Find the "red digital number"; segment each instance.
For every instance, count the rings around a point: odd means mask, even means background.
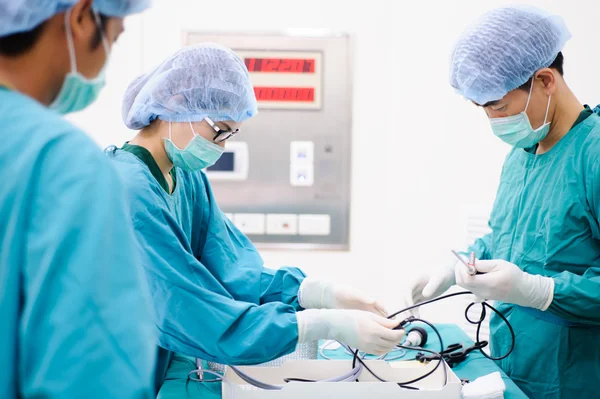
[[[294,72],[298,73],[302,73],[303,71],[303,67],[305,63],[305,60],[294,60]]]
[[[255,87],[254,90],[257,101],[269,101],[292,102],[314,102],[314,88],[277,87]]]
[[[306,102],[313,102],[314,100],[314,89],[310,88],[306,88],[298,90],[298,97],[297,101]]]
[[[283,91],[285,89],[278,88],[274,88],[270,99],[273,101],[282,101]]]
[[[300,90],[296,88],[289,88],[286,93],[285,97],[285,101],[298,101],[298,94]]]
[[[251,72],[255,70],[256,59],[254,58],[247,58],[243,61],[245,61],[246,68],[247,68],[249,72]]]
[[[315,73],[315,59],[286,59],[264,58],[245,58],[244,62],[249,72],[291,73]]]
[[[316,72],[315,71],[315,60],[313,59],[307,59],[305,60],[304,61],[304,65],[303,72],[312,73]]]
[[[294,60],[284,59],[279,60],[281,61],[278,70],[278,72],[292,72],[291,69],[292,64],[290,63]]]
[[[264,60],[263,65],[262,72],[277,72],[280,64],[281,59],[267,59],[269,60]]]

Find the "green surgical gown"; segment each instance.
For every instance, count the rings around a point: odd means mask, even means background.
[[[505,161],[497,194],[490,220],[491,233],[476,241],[471,247],[480,259],[504,259],[517,265],[526,272],[551,277],[555,282],[554,298],[547,312],[536,312],[507,303],[497,303],[497,307],[508,319],[516,333],[516,345],[512,354],[498,364],[530,398],[599,398],[600,373],[600,117],[595,113],[578,123],[548,152],[540,155],[521,149],[513,149]],[[493,316],[490,324],[492,353],[496,356],[506,353],[511,341],[508,329],[498,317]]]
[[[31,99],[15,92],[0,88],[0,327],[0,399],[29,398],[67,399],[80,398],[147,398],[151,396],[156,347],[148,292],[134,246],[135,238],[125,204],[125,192],[119,183],[117,174],[102,152],[83,132]]]
[[[127,151],[112,149],[109,154],[128,190],[132,217],[147,278],[153,300],[160,347],[169,351],[178,352],[213,362],[236,365],[262,363],[295,351],[298,337],[296,311],[300,310],[297,295],[299,287],[305,276],[298,268],[284,267],[276,271],[264,267],[263,262],[251,241],[234,226],[222,212],[216,203],[206,176],[201,172],[187,172],[175,167],[176,184],[172,193],[168,194],[151,171],[156,169],[149,153],[145,154],[137,148],[137,156]],[[163,364],[165,353],[161,351],[159,364]]]

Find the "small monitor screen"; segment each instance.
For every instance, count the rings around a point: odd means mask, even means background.
[[[235,169],[235,152],[224,152],[218,161],[212,166],[206,169],[209,171],[214,172],[233,172]]]

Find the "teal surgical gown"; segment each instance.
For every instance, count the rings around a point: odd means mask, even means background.
[[[295,351],[298,337],[296,311],[300,310],[297,294],[304,275],[299,269],[286,267],[276,271],[263,267],[263,261],[252,243],[225,216],[216,203],[206,176],[201,172],[187,172],[175,167],[175,188],[171,194],[167,193],[158,172],[150,153],[141,147],[136,147],[136,151],[112,150],[112,158],[128,190],[132,217],[147,278],[153,300],[160,347],[217,363],[241,365],[262,363]]]
[[[134,246],[135,237],[131,225],[123,221],[130,219],[124,200],[125,193],[118,181],[118,175],[101,151],[83,132],[31,99],[15,92],[0,88],[0,395],[3,399],[26,398],[148,398],[152,393],[152,377],[156,352],[148,292]]]
[[[502,368],[530,398],[599,398],[600,373],[600,116],[587,110],[573,128],[549,152],[539,155],[520,149],[513,149],[505,161],[497,194],[490,221],[491,233],[476,241],[471,248],[482,259],[504,259],[517,265],[526,272],[551,277],[555,282],[554,298],[548,310],[543,313],[505,303],[497,303],[497,307],[508,319],[516,333],[516,345],[511,355],[498,363]],[[493,316],[490,324],[492,352],[496,357],[506,353],[510,346],[511,341],[508,329],[498,317]]]

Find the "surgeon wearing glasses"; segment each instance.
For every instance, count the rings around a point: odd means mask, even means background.
[[[387,320],[381,303],[352,288],[308,278],[298,268],[284,267],[278,270],[267,269],[253,244],[229,221],[218,207],[203,169],[212,166],[223,153],[226,140],[239,132],[242,123],[257,114],[257,103],[247,70],[242,60],[229,49],[213,44],[201,44],[182,49],[152,71],[138,78],[127,89],[123,106],[123,120],[129,128],[139,130],[138,134],[120,149],[107,150],[129,191],[131,212],[146,275],[154,303],[155,321],[159,335],[159,363],[156,376],[159,385],[174,351],[216,363],[237,365],[262,363],[293,352],[297,344],[322,339],[335,339],[369,353],[382,354],[391,351],[403,338],[405,332],[393,330],[401,320]]]

